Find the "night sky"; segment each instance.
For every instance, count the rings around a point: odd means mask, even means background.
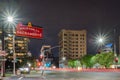
[[[120,1],[118,0],[11,0],[16,2],[20,8],[18,15],[19,15],[25,20],[22,22],[26,23],[30,21],[31,22],[36,25],[40,26],[44,28],[44,35],[43,39],[31,39],[29,45],[29,49],[34,56],[40,54],[40,49],[43,44],[54,46],[58,45],[58,34],[61,29],[71,29],[76,30],[83,29],[87,29],[88,39],[88,54],[92,54],[96,52],[95,51],[96,46],[93,44],[95,35],[99,34],[99,33],[107,35],[108,39],[108,42],[112,42],[113,40],[113,30],[116,26],[117,30],[118,30],[120,21]],[[57,56],[58,52],[57,48],[53,50],[55,56]],[[6,0],[4,0],[2,1],[8,1]],[[9,1],[10,4],[10,0]],[[120,31],[116,31],[118,32]]]

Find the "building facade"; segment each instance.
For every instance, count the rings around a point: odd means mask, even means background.
[[[87,40],[86,35],[87,37],[87,31],[85,30],[67,30],[63,29],[65,30],[61,30],[59,34],[59,43],[60,47],[59,52],[60,50],[59,54],[59,58],[61,59],[65,59],[64,58],[68,60],[69,59],[79,59],[83,56],[87,54]]]
[[[26,54],[27,56],[28,50],[28,42],[29,42],[28,38],[22,37],[17,37],[16,35],[15,39],[15,43],[14,41],[15,45],[14,44],[15,48],[14,51],[15,49],[16,58],[22,59],[20,58],[25,58]],[[13,57],[13,36],[12,35],[10,36],[6,36],[5,41],[5,51],[10,55],[7,57],[12,59]]]
[[[16,55],[16,58],[21,58],[19,59],[23,58],[27,55],[28,49],[28,45],[29,39],[28,38],[15,36],[14,39],[14,43],[15,49],[14,49],[13,48],[13,35],[15,35],[15,33],[13,33],[12,29],[8,29],[10,28],[6,29],[8,28],[4,29],[4,33],[2,32],[3,30],[0,30],[0,39],[2,40],[3,37],[1,36],[4,36],[4,49],[7,54],[8,52],[8,57],[9,59],[13,59],[13,50],[15,50],[14,51]]]

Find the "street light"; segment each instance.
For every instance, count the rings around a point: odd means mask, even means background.
[[[4,24],[3,23],[6,22],[5,24],[11,24],[12,21],[13,23],[13,17],[11,16],[6,17],[5,19],[1,20],[2,28],[2,36],[1,34],[2,38],[2,51],[6,52],[5,51],[5,49],[3,48],[5,48],[4,44],[5,46],[4,41]],[[2,69],[1,72],[2,70],[1,76],[4,77],[5,77],[5,60],[2,62],[2,66],[1,69]],[[5,55],[4,57],[3,55],[3,59],[5,59]]]
[[[117,56],[116,51],[116,28],[114,28],[114,43],[113,41],[114,45],[113,46],[114,54],[115,58]]]
[[[101,36],[98,40],[98,43],[100,47],[100,50],[102,50],[102,47],[104,43],[104,40]]]
[[[101,43],[103,43],[103,38],[99,38],[98,42]]]
[[[8,16],[7,19],[8,22],[13,22],[13,17],[12,16]]]
[[[2,34],[1,38],[2,36],[1,40],[2,38],[2,50],[6,50],[4,49],[5,47],[4,42],[5,44],[4,39],[5,36],[4,35],[5,30],[4,32],[4,28],[6,28],[10,27],[12,29],[8,29],[8,32],[10,32],[14,35],[11,37],[13,37],[12,41],[13,43],[12,42],[13,47],[13,51],[10,52],[13,52],[13,69],[14,67],[13,72],[14,76],[15,74],[15,62],[16,58],[15,51],[15,34],[14,34],[15,32],[15,27],[19,20],[20,21],[22,18],[21,19],[17,17],[19,16],[17,15],[19,11],[19,10],[16,5],[14,9],[13,6],[13,4],[9,3],[7,4],[9,5],[2,6],[1,10],[0,11],[1,11],[0,18],[2,33],[0,34]],[[5,68],[4,64],[6,63],[3,63],[4,68],[5,70]]]
[[[65,61],[66,59],[66,57],[62,57],[62,60]]]
[[[99,35],[96,39],[96,43],[98,46],[100,50],[100,51],[97,52],[100,53],[104,44],[105,44],[105,39],[106,41],[105,36]]]
[[[15,68],[16,64],[15,66],[16,60],[15,47],[15,33],[14,35],[15,30],[13,26],[12,30],[13,28],[12,32],[13,30],[13,40],[12,38],[13,42],[13,75],[15,75]],[[14,18],[12,16],[8,16],[7,19],[7,20],[9,23],[13,23],[14,19],[13,21]]]
[[[4,41],[4,24],[3,23],[6,22],[5,24],[9,24],[10,25],[13,21],[13,17],[11,16],[6,17],[4,20],[0,21],[2,22],[2,50],[4,51],[4,46],[5,48],[4,44],[5,46]],[[5,74],[5,61],[3,61],[3,65],[2,63],[3,67],[2,68],[3,70],[2,75],[4,78]],[[14,36],[13,38],[13,53],[14,51]],[[4,56],[3,58],[5,58]]]
[[[15,38],[14,31],[15,33],[14,25],[15,27],[14,23],[15,25],[14,20],[15,19],[11,16],[6,17],[6,20],[3,22],[7,22],[8,26],[12,26],[13,31],[12,29],[13,35],[13,40],[12,38],[13,42],[12,40],[13,44],[12,42],[13,46],[13,75],[15,75],[15,61],[16,63],[15,59],[16,60],[15,47]],[[2,47],[4,51],[4,30],[3,29],[4,29],[2,25],[2,39],[3,43],[2,41]],[[4,62],[4,64],[5,64],[5,63]],[[4,67],[5,67],[5,66],[4,65]],[[5,72],[5,71],[4,70],[4,72]],[[4,74],[3,75],[4,77]]]

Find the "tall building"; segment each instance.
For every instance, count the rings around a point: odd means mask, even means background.
[[[16,35],[15,40],[15,47],[14,51],[15,49],[16,58],[20,58],[18,59],[22,58],[25,58],[26,54],[27,56],[28,48],[28,38],[21,37],[17,37]],[[6,36],[5,43],[5,51],[10,55],[7,57],[12,59],[13,57],[13,36],[12,35],[10,36]]]
[[[28,50],[28,45],[29,39],[28,38],[15,36],[14,40],[14,44],[15,48],[14,50],[16,55],[16,58],[22,59],[23,57],[24,59],[27,54]],[[12,29],[8,29],[10,28],[6,29],[3,30],[5,30],[3,34],[5,35],[3,35],[4,37],[4,49],[6,52],[7,54],[8,52],[8,57],[9,59],[13,59],[13,33]],[[0,38],[2,39],[3,38],[2,35],[2,30],[0,30]]]
[[[59,43],[60,47],[59,58],[61,59],[65,59],[63,58],[68,59],[79,59],[83,56],[87,54],[87,42],[86,44],[87,40],[86,42],[87,31],[85,30],[66,30],[64,29],[60,31],[59,36]]]
[[[29,39],[24,37],[19,37],[17,36],[13,37],[14,34],[15,36],[15,32],[13,32],[13,28],[1,27],[0,28],[0,38],[2,42],[4,39],[4,45],[2,45],[2,47],[4,50],[8,55],[6,59],[7,59],[5,63],[5,68],[8,69],[13,69],[13,56],[15,52],[16,56],[16,62],[17,60],[16,64],[16,68],[21,67],[19,65],[24,59],[25,61],[28,51],[28,45]],[[13,45],[14,43],[14,47]]]

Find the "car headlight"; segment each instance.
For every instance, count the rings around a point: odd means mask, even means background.
[[[29,68],[25,68],[25,71],[29,71]]]
[[[20,71],[23,71],[25,69],[21,68],[20,67]]]

